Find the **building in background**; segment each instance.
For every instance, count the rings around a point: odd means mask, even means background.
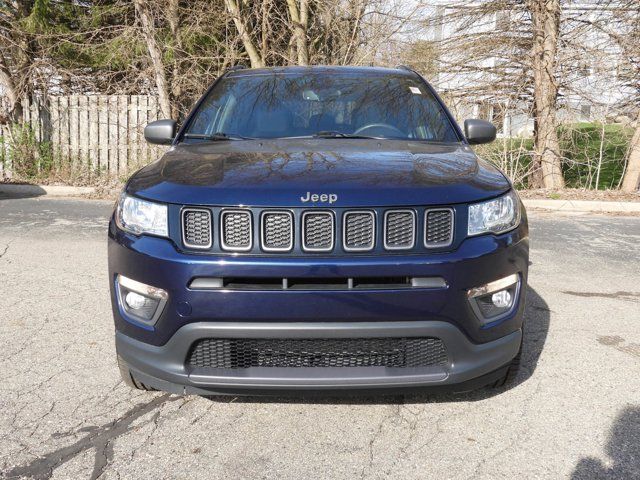
[[[431,74],[427,73],[429,80],[446,99],[453,113],[459,121],[472,117],[488,119],[494,122],[501,136],[519,137],[532,137],[534,126],[532,115],[532,74],[529,66],[530,54],[530,20],[526,12],[517,8],[505,9],[505,3],[488,0],[483,2],[439,2],[426,24],[426,39],[435,55]],[[591,0],[564,6],[557,78],[561,82],[559,92],[559,121],[563,123],[602,121],[612,122],[628,120],[630,115],[625,100],[634,92],[625,84],[626,72],[618,47],[605,32],[592,26],[607,22],[607,17],[620,12],[598,6]]]

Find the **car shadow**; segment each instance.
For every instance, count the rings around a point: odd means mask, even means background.
[[[19,199],[39,197],[46,194],[46,191],[38,185],[5,183],[0,182],[0,201],[3,200]]]
[[[496,388],[487,387],[464,393],[431,393],[427,391],[418,393],[392,394],[358,394],[357,390],[344,393],[293,394],[284,396],[225,396],[217,395],[204,397],[212,401],[224,403],[232,402],[255,403],[333,404],[413,404],[480,401],[503,393],[527,381],[534,373],[545,344],[549,328],[551,311],[545,301],[533,288],[529,287],[527,291],[524,327],[524,340],[520,371],[515,381],[502,387]]]
[[[585,457],[579,460],[571,476],[571,480],[610,479],[627,479],[640,478],[640,406],[627,406],[618,414],[609,434],[605,452],[612,461],[607,465],[600,459],[592,457]]]

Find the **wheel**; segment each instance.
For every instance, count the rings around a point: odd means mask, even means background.
[[[117,360],[118,366],[122,379],[126,385],[134,389],[146,391],[153,391],[153,388],[149,387],[135,379],[126,362],[118,355]]]
[[[513,383],[517,376],[520,368],[522,351],[522,342],[520,348],[517,354],[510,363],[504,376],[496,381],[492,386],[492,388],[499,388],[509,384]]]

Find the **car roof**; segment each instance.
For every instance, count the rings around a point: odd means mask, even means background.
[[[307,75],[338,74],[363,75],[361,76],[372,75],[386,75],[390,74],[399,75],[414,76],[417,74],[406,67],[389,68],[383,67],[361,66],[282,66],[280,67],[252,68],[236,68],[227,72],[226,76],[242,76],[257,75],[280,74],[303,74]]]

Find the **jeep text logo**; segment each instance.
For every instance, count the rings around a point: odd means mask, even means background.
[[[314,203],[317,202],[328,202],[330,205],[336,202],[338,198],[337,194],[324,194],[326,193],[318,194],[313,194],[310,192],[306,192],[306,196],[300,197],[300,200],[305,203],[310,201]]]

